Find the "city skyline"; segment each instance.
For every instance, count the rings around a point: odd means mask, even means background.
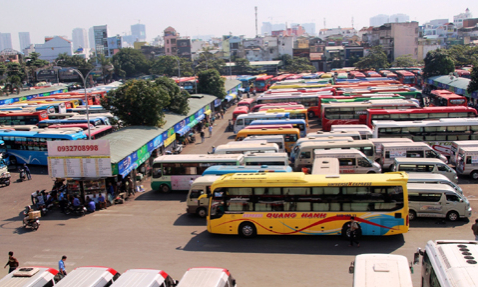
[[[381,14],[391,15],[399,13],[409,15],[411,21],[418,21],[420,25],[434,19],[448,19],[452,22],[453,16],[464,12],[468,7],[474,15],[478,15],[478,3],[461,0],[453,1],[437,0],[431,5],[424,1],[413,1],[405,0],[389,5],[382,1],[366,0],[359,3],[346,0],[338,0],[332,5],[326,5],[310,0],[303,0],[298,7],[296,3],[279,3],[268,0],[258,1],[244,0],[238,5],[224,5],[224,1],[208,0],[200,3],[196,1],[171,2],[166,5],[150,0],[139,0],[132,6],[130,1],[120,0],[116,1],[106,0],[85,0],[83,5],[76,5],[73,10],[70,2],[52,0],[49,6],[49,13],[55,16],[55,22],[43,20],[49,16],[36,12],[44,9],[44,3],[29,1],[25,4],[28,9],[22,10],[22,17],[17,17],[15,13],[7,13],[0,18],[1,33],[8,33],[12,35],[13,48],[20,50],[18,32],[30,32],[31,44],[43,44],[45,36],[71,35],[74,28],[83,28],[88,31],[92,26],[108,25],[109,31],[108,36],[131,34],[131,26],[140,23],[146,26],[148,42],[162,33],[169,26],[174,27],[182,36],[211,35],[218,37],[229,34],[255,37],[255,20],[254,7],[258,6],[258,29],[260,34],[262,22],[270,22],[274,24],[315,23],[317,32],[324,27],[324,17],[327,28],[352,27],[352,16],[356,30],[369,26],[369,18]],[[2,5],[4,11],[19,9],[14,2],[8,1]],[[179,11],[181,18],[175,13],[166,13],[165,8],[169,11]]]

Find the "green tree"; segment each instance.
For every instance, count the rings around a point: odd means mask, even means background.
[[[478,91],[478,66],[475,65],[472,70],[471,73],[471,80],[467,88],[467,92],[470,94],[474,92]]]
[[[204,71],[210,69],[216,69],[220,74],[223,70],[225,65],[225,61],[222,59],[218,58],[213,54],[209,51],[212,49],[205,49],[204,51],[200,53],[197,61],[196,70],[199,71]]]
[[[309,59],[302,57],[296,57],[294,58],[293,58],[289,65],[285,66],[284,69],[289,72],[292,73],[312,72],[316,71],[315,67],[311,65]]]
[[[369,50],[369,54],[361,59],[355,63],[355,67],[359,69],[375,69],[375,70],[383,68],[388,68],[390,65],[387,59],[387,55],[386,54],[383,50],[382,46],[374,46]]]
[[[166,91],[170,98],[170,104],[166,108],[171,111],[178,114],[187,115],[189,111],[189,102],[188,104],[189,93],[186,91],[182,92],[180,88],[175,81],[167,77],[160,77],[155,80],[155,84],[160,88]]]
[[[348,59],[347,63],[347,67],[354,67],[356,62],[360,61],[361,57],[357,56],[352,56]]]
[[[98,63],[101,69],[103,78],[103,83],[106,84],[108,79],[111,79],[114,69],[114,67],[110,59],[105,57],[103,54],[100,54],[97,58]]]
[[[109,109],[115,115],[127,125],[152,126],[160,126],[164,124],[164,108],[170,104],[170,97],[166,89],[162,88],[154,82],[143,80],[131,80],[118,88],[109,92],[106,97],[102,100],[102,106]]]
[[[2,73],[6,74],[6,78],[4,81],[5,85],[4,88],[4,92],[9,93],[13,93],[15,89],[18,95],[23,84],[22,81],[24,80],[26,76],[24,72],[24,70],[21,64],[16,62],[9,62],[6,66],[6,68],[1,68],[5,71]]]
[[[113,56],[113,63],[115,66],[115,72],[120,75],[123,75],[128,78],[132,77],[136,77],[144,74],[148,74],[150,69],[148,60],[146,58],[140,51],[132,48],[122,48],[118,53]]]
[[[337,57],[335,58],[331,61],[331,68],[341,68],[343,67],[343,63],[342,59],[341,59]]]
[[[478,62],[478,47],[473,47],[465,45],[454,45],[449,49],[447,50],[448,54],[451,58],[456,66],[463,66],[472,65],[476,62]]]
[[[88,72],[92,70],[95,66],[93,63],[95,59],[91,59],[88,61],[80,55],[76,55],[70,56],[65,53],[63,53],[58,55],[57,59],[55,60],[58,66],[67,67],[72,67],[77,69],[84,75],[82,76],[86,76]]]
[[[207,69],[209,70],[202,71],[198,73],[198,84],[197,88],[199,93],[213,95],[218,98],[223,99],[226,95],[225,86],[225,80],[220,76],[219,72],[215,69]]]
[[[178,75],[178,60],[179,58],[180,69],[180,73],[182,77],[188,77],[193,75],[192,63],[186,59],[181,57],[171,56],[159,56],[154,59],[151,63],[150,73],[157,75],[163,75],[171,77]]]
[[[396,58],[394,62],[392,64],[393,67],[413,67],[418,65],[419,64],[417,60],[412,58],[412,55],[410,54],[406,54],[408,55],[403,55]]]
[[[34,82],[36,78],[36,71],[39,69],[49,65],[49,61],[38,59],[42,55],[39,53],[33,52],[31,53],[30,53],[28,57],[25,58],[25,64],[27,72],[28,73],[29,71],[30,75],[28,78],[31,78]]]
[[[252,68],[250,65],[250,61],[244,58],[236,58],[235,61],[235,67],[234,69],[238,75],[250,74],[252,69]]]
[[[447,75],[452,72],[454,72],[454,63],[452,59],[448,54],[446,50],[440,49],[428,52],[424,60],[425,66],[423,70],[425,79],[430,77],[442,75]]]

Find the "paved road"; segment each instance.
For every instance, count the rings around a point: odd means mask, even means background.
[[[66,264],[67,270],[86,265],[100,265],[112,267],[122,273],[129,268],[156,268],[164,270],[177,280],[190,266],[215,266],[228,268],[241,286],[352,286],[352,275],[348,274],[348,267],[355,255],[363,253],[391,253],[405,255],[411,260],[416,247],[424,247],[427,241],[433,239],[473,239],[468,220],[451,223],[433,219],[420,219],[412,223],[410,232],[404,235],[388,237],[364,237],[359,248],[352,248],[338,236],[311,237],[305,236],[262,236],[248,240],[233,236],[210,235],[206,230],[205,221],[185,213],[185,191],[166,194],[151,191],[147,180],[143,183],[147,191],[122,205],[117,205],[84,217],[66,216],[58,211],[54,211],[41,219],[41,226],[38,231],[32,232],[21,227],[21,213],[25,205],[29,204],[31,192],[38,189],[50,189],[53,183],[46,173],[46,168],[32,168],[33,181],[14,183],[8,187],[0,187],[0,254],[7,262],[7,251],[13,251],[22,265],[42,265],[57,268],[57,263],[63,254],[69,256]],[[229,109],[224,120],[217,120],[212,139],[207,137],[205,143],[185,146],[185,153],[203,153],[212,146],[229,141],[232,134],[224,131],[231,114]],[[478,209],[476,184],[467,178],[460,179],[466,196],[471,200],[474,210]],[[420,286],[420,266],[416,266],[412,276],[415,286]],[[5,269],[0,272],[0,276],[7,274]],[[14,179],[18,178],[18,174],[13,172]]]

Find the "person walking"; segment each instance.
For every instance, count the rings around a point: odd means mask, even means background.
[[[205,138],[205,134],[203,130],[201,130],[200,135],[202,142],[200,143],[203,143]]]
[[[29,181],[30,179],[31,181],[31,173],[26,163],[25,162],[24,167],[25,173]]]
[[[478,219],[475,219],[475,223],[473,224],[471,228],[475,237],[475,241],[476,239],[478,242]]]
[[[67,256],[63,255],[61,259],[58,264],[59,266],[59,274],[60,278],[62,278],[67,275],[67,273],[65,267],[65,262],[67,258]]]
[[[8,253],[9,257],[7,264],[3,267],[6,268],[6,266],[9,266],[9,273],[13,272],[19,265],[19,263],[17,259],[13,256],[15,254],[11,251]]]
[[[355,217],[351,216],[353,217],[350,217],[351,222],[350,223],[350,245],[348,246],[353,246],[354,241],[357,245],[357,247],[360,247],[360,245],[358,241],[357,240],[359,229],[360,228],[358,222],[355,221]]]
[[[213,129],[212,125],[211,124],[208,128],[209,132],[209,136],[211,139]]]

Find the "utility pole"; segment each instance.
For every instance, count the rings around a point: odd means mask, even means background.
[[[256,38],[259,34],[258,33],[258,24],[257,19],[258,21],[257,16],[257,6],[255,6],[255,26]]]

